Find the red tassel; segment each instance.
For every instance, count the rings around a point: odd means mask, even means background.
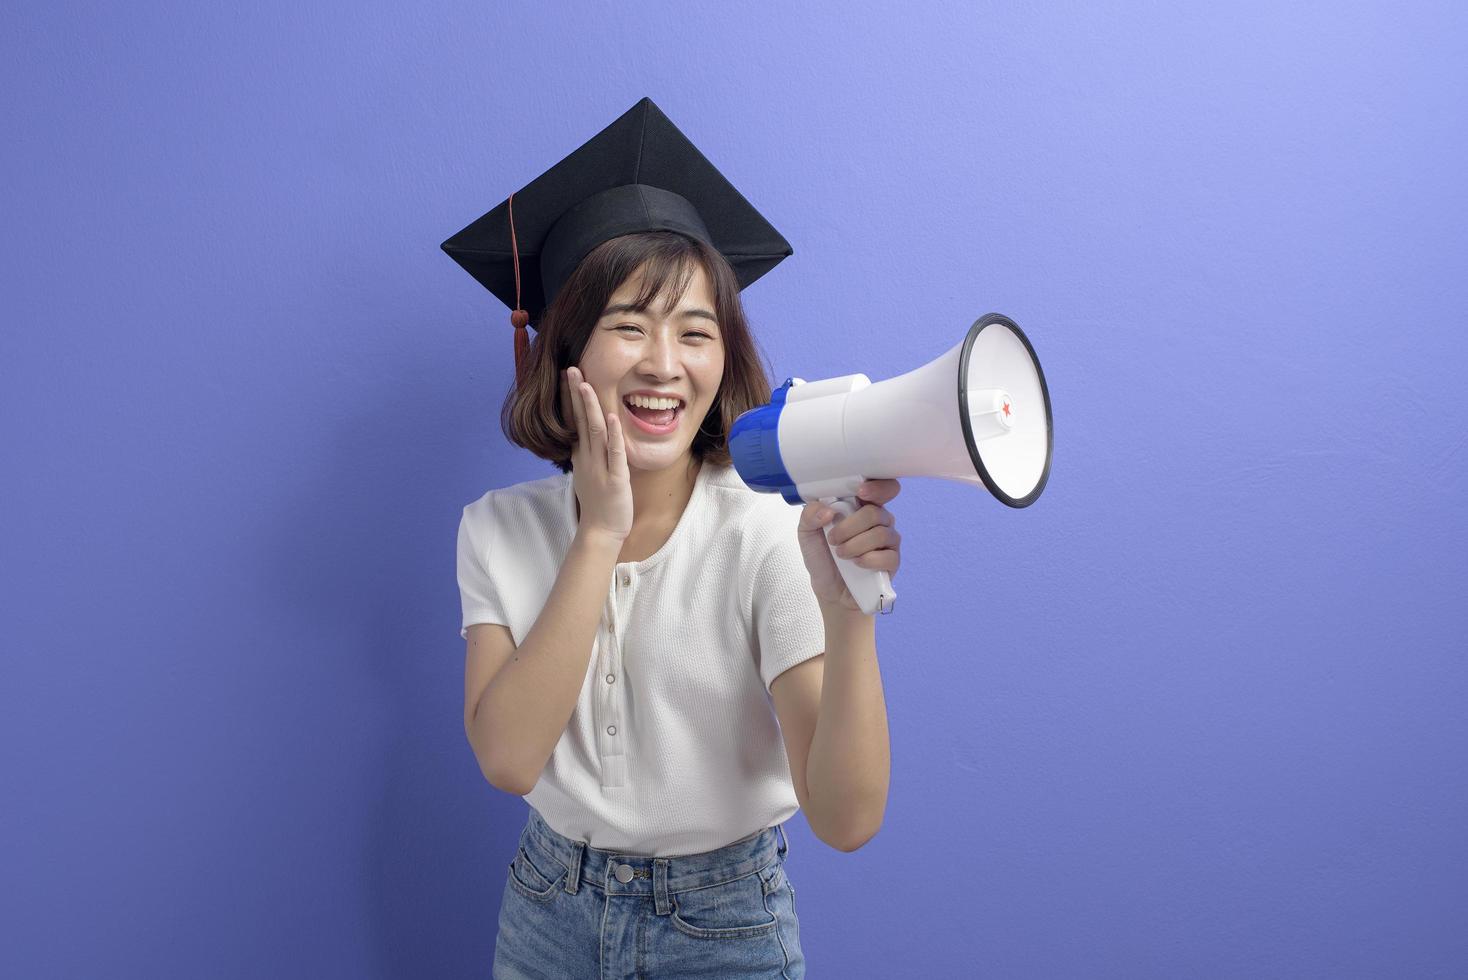
[[[511,323],[515,329],[514,346],[515,370],[516,385],[519,386],[523,378],[524,365],[527,359],[529,340],[527,326],[530,317],[526,310],[519,308],[520,298],[520,282],[518,248],[513,219],[513,193],[508,200],[508,206],[514,261],[516,292],[516,307],[511,314]]]
[[[524,368],[528,353],[529,340],[527,326],[529,318],[528,312],[522,309],[515,309],[511,315],[511,324],[515,328],[514,345],[515,375],[518,384],[523,375]]]

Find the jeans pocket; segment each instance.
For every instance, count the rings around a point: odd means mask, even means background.
[[[541,871],[531,859],[523,846],[519,846],[514,858],[508,865],[508,884],[518,893],[529,900],[542,903],[547,903],[554,899],[556,892],[561,889],[568,872],[563,866],[557,876],[551,877]]]
[[[779,872],[775,863],[765,869],[716,885],[675,893],[671,896],[673,907],[670,917],[673,926],[684,934],[701,939],[734,939],[758,937],[773,933],[778,925],[778,919],[768,906],[766,895]]]

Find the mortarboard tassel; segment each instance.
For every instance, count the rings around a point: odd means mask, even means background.
[[[511,321],[516,330],[514,343],[515,376],[518,382],[527,356],[529,340],[526,328],[528,321],[528,312],[522,309],[518,309],[511,312]]]
[[[515,234],[513,214],[513,192],[509,197],[509,216],[514,256],[514,266],[516,289],[516,303],[511,315],[511,323],[515,330],[513,347],[514,353],[516,383],[518,388],[528,351],[529,341],[527,326],[529,319],[529,313],[521,307],[519,262],[517,240]]]

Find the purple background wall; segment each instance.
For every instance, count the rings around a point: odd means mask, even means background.
[[[1009,313],[1033,338],[1053,390],[1057,454],[1045,497],[1018,513],[960,485],[912,479],[892,507],[905,537],[898,612],[878,624],[894,751],[890,805],[879,837],[849,856],[824,847],[796,817],[789,860],[815,977],[1447,977],[1468,973],[1468,735],[1465,324],[1468,18],[1457,4],[921,4],[568,5],[464,3],[28,4],[10,14],[5,49],[0,531],[2,975],[16,977],[485,977],[501,888],[525,806],[482,782],[461,729],[462,657],[452,546],[460,508],[485,490],[552,472],[502,439],[495,416],[510,376],[508,312],[437,250],[438,243],[649,94],[793,243],[797,254],[745,294],[776,377],[901,374],[946,350],[981,312]]]

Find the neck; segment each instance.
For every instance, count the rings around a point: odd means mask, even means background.
[[[690,498],[702,463],[691,455],[686,465],[676,464],[657,471],[630,470],[630,481],[634,504],[634,527],[657,527],[676,521],[683,512]]]

